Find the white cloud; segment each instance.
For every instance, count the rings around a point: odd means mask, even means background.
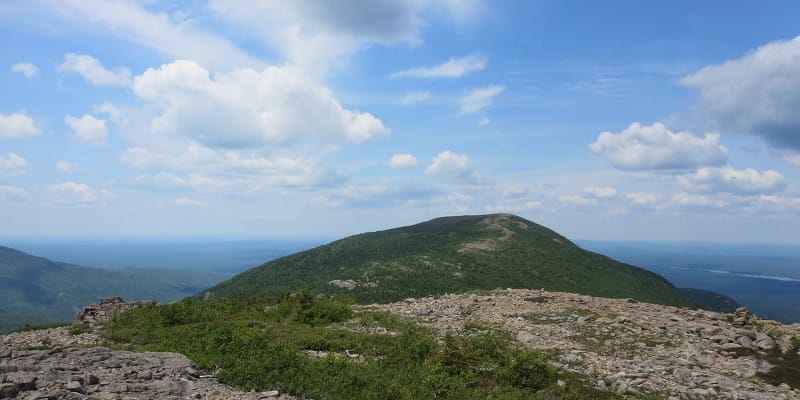
[[[105,120],[96,118],[90,114],[86,114],[79,118],[69,116],[65,117],[64,123],[73,130],[75,136],[79,141],[95,145],[104,145],[107,139],[108,128]]]
[[[446,78],[458,78],[473,72],[479,71],[485,68],[487,63],[487,58],[479,54],[472,54],[459,58],[451,58],[447,61],[434,66],[420,67],[405,70],[392,73],[388,76],[390,79],[405,78],[423,78],[427,79]]]
[[[704,167],[693,173],[678,177],[677,181],[680,186],[689,191],[701,193],[714,193],[723,192],[737,194],[764,194],[777,192],[785,187],[785,177],[775,170],[768,170],[761,172],[752,168],[737,170],[730,166],[718,167]]]
[[[63,62],[59,67],[59,71],[75,72],[79,74],[87,81],[96,86],[111,86],[122,87],[129,86],[131,82],[131,72],[126,68],[118,68],[113,71],[108,70],[94,57],[87,55],[80,55],[70,53],[66,54]]]
[[[123,163],[136,167],[164,167],[172,169],[192,172],[192,182],[220,186],[236,186],[256,190],[269,187],[321,187],[339,184],[343,178],[328,168],[312,161],[299,158],[281,157],[269,158],[246,152],[213,149],[194,143],[185,147],[156,151],[141,147],[133,147],[126,150],[121,157]]]
[[[795,165],[799,167],[800,167],[800,153],[796,154],[789,154],[784,157],[786,160]]]
[[[569,195],[567,196],[563,196],[559,198],[560,202],[581,206],[590,206],[598,204],[597,199],[591,198],[587,198],[580,195]]]
[[[594,143],[590,144],[589,148],[595,153],[606,159],[617,168],[625,170],[669,170],[688,169],[710,165],[721,165],[727,160],[728,152],[726,148],[719,143],[719,135],[714,133],[706,133],[702,138],[687,132],[673,132],[660,122],[649,126],[643,126],[638,123],[633,123],[620,133],[602,132]]]
[[[243,66],[260,67],[264,64],[257,59],[246,54],[228,40],[202,31],[192,22],[180,17],[180,13],[151,12],[144,8],[147,2],[127,1],[110,1],[100,2],[92,0],[70,0],[44,3],[44,8],[48,9],[56,16],[81,25],[81,28],[86,30],[99,28],[101,35],[106,36],[110,35],[151,48],[173,59],[192,59],[216,69],[229,69]]]
[[[173,204],[176,206],[183,207],[199,207],[206,206],[206,203],[185,197],[174,198]]]
[[[428,100],[430,96],[430,91],[421,91],[419,92],[410,92],[405,95],[401,101],[402,105],[410,105],[419,103]]]
[[[389,161],[389,166],[393,168],[410,168],[418,166],[418,161],[412,154],[402,153],[393,155]]]
[[[736,132],[758,134],[776,147],[800,150],[800,115],[797,111],[800,107],[800,35],[789,41],[778,41],[767,44],[740,58],[717,65],[708,66],[680,80],[681,85],[699,90],[701,107],[712,115],[724,129]]]
[[[477,122],[478,126],[485,126],[489,124],[491,122],[489,118],[484,116]]]
[[[459,115],[467,115],[477,112],[490,106],[493,102],[495,97],[504,91],[505,87],[501,85],[491,85],[484,88],[480,88],[469,91],[462,97]]]
[[[12,66],[11,69],[13,72],[17,72],[23,74],[26,78],[31,79],[39,75],[39,68],[35,64],[29,63],[17,63]]]
[[[509,185],[503,189],[501,194],[504,199],[520,199],[528,196],[528,190],[524,186],[516,185]]]
[[[724,200],[714,199],[708,196],[702,195],[694,195],[686,193],[678,193],[672,197],[673,204],[683,207],[713,208],[723,208],[728,204]]]
[[[520,212],[524,212],[534,210],[542,207],[542,203],[540,202],[531,200],[527,201],[512,203],[503,203],[495,205],[489,205],[485,206],[485,210],[492,213],[505,212],[513,213]]]
[[[347,0],[334,2],[309,0],[285,1],[212,0],[209,5],[211,10],[224,20],[246,29],[258,39],[263,40],[280,51],[294,64],[314,76],[321,76],[344,56],[355,52],[372,44],[419,43],[419,31],[423,24],[419,15],[426,3],[413,0],[369,1]]]
[[[56,167],[62,172],[66,174],[71,174],[75,172],[79,169],[79,166],[76,164],[69,163],[65,161],[59,161],[56,163]]]
[[[119,126],[125,127],[128,123],[127,119],[117,107],[113,104],[108,102],[104,102],[103,104],[99,105],[93,107],[93,112],[98,113],[104,113],[108,115],[113,123]]]
[[[85,184],[68,181],[49,186],[49,191],[55,195],[54,198],[56,202],[67,204],[89,204],[107,201],[115,198],[111,193],[105,190],[96,190]]]
[[[784,207],[795,208],[800,208],[800,198],[788,198],[780,196],[774,195],[759,195],[759,201],[763,203]]]
[[[315,138],[325,141],[344,139],[357,143],[388,135],[390,131],[380,120],[368,113],[351,111],[341,106],[327,88],[317,86],[292,66],[269,67],[260,72],[250,69],[238,69],[228,73],[218,73],[212,79],[206,69],[191,61],[176,61],[156,69],[151,68],[134,79],[133,89],[136,94],[162,113],[149,124],[155,134],[183,135],[209,146],[229,148],[238,148],[298,142],[302,138]]]
[[[617,193],[616,189],[612,187],[596,187],[592,186],[590,187],[586,187],[583,189],[584,193],[596,198],[611,198],[616,197]]]
[[[13,186],[4,185],[0,185],[0,204],[4,204],[17,202],[25,200],[28,196],[28,193],[25,189]]]
[[[4,157],[0,155],[0,175],[7,176],[19,176],[25,174],[28,164],[27,160],[13,152]]]
[[[663,197],[661,195],[653,193],[641,192],[634,192],[626,195],[626,198],[635,204],[642,205],[651,205],[659,203]]]
[[[0,113],[0,139],[17,139],[31,137],[39,135],[40,133],[32,118],[23,112],[16,112],[18,113],[4,114]]]
[[[460,155],[447,150],[435,156],[431,164],[426,168],[425,173],[455,182],[464,183],[478,183],[480,179],[475,171],[469,166],[469,157],[465,155]]]

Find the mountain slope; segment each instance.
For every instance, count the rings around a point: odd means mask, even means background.
[[[290,291],[303,290],[350,297],[359,302],[390,302],[410,297],[502,287],[560,290],[605,297],[628,297],[654,303],[690,306],[690,301],[661,276],[611,259],[602,255],[583,250],[556,232],[516,216],[505,214],[494,215],[445,217],[411,226],[352,236],[323,246],[272,261],[241,274],[210,289],[215,296],[235,297],[253,294],[278,294]]]
[[[197,276],[189,273],[164,270],[125,270],[111,271],[57,262],[34,256],[9,248],[0,246],[0,333],[23,325],[72,320],[78,308],[107,296],[121,296],[128,299],[155,299],[161,301],[172,301],[192,294],[219,281],[219,276],[204,274]]]

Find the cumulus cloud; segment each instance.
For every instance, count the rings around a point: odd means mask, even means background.
[[[78,183],[70,181],[49,185],[49,191],[54,194],[55,201],[64,204],[92,204],[107,201],[115,198],[111,193],[105,190],[95,190],[88,185],[83,183]]]
[[[580,206],[592,206],[598,204],[598,200],[594,198],[587,198],[580,195],[570,195],[566,196],[563,196],[558,199],[564,203]]]
[[[131,81],[131,72],[126,68],[118,68],[112,71],[105,68],[99,60],[89,55],[80,55],[68,53],[59,67],[59,71],[64,72],[75,72],[81,75],[87,81],[96,86],[109,86],[124,87],[130,85]]]
[[[0,113],[0,139],[18,139],[36,136],[41,134],[35,124],[34,120],[26,114],[22,112],[16,112],[18,113],[4,114]]]
[[[65,161],[57,161],[56,166],[62,173],[67,174],[71,174],[77,171],[79,167],[75,164],[69,163]]]
[[[185,197],[174,198],[173,204],[176,206],[183,207],[199,207],[206,206],[206,203],[189,198]]]
[[[800,197],[790,198],[774,195],[760,195],[758,200],[762,203],[784,207],[789,208],[800,208]]]
[[[73,130],[76,139],[82,142],[95,145],[104,145],[107,139],[108,129],[105,120],[96,118],[90,114],[86,114],[79,118],[69,116],[65,117],[64,123]]]
[[[410,168],[418,166],[418,160],[413,155],[406,153],[400,153],[392,156],[389,161],[389,166],[393,168]]]
[[[388,135],[389,131],[379,119],[368,113],[351,111],[342,107],[327,88],[318,86],[292,66],[269,67],[260,72],[252,69],[238,69],[228,73],[218,73],[212,78],[207,70],[193,61],[176,61],[156,69],[151,68],[134,79],[133,87],[135,94],[162,113],[152,120],[150,126],[153,133],[183,135],[212,147],[237,148],[298,142],[301,138],[312,137],[329,141],[343,139],[357,143]]]
[[[662,196],[658,194],[645,192],[633,192],[635,193],[630,193],[625,196],[628,200],[635,204],[642,205],[651,205],[659,203],[662,199]]]
[[[434,176],[459,183],[478,183],[480,180],[476,171],[469,166],[469,157],[465,155],[460,155],[448,150],[446,150],[435,156],[431,164],[426,168],[425,173]]]
[[[747,168],[743,170],[737,170],[729,166],[722,167],[704,167],[693,173],[677,177],[678,185],[689,191],[700,193],[716,193],[721,192],[737,194],[765,194],[774,193],[783,189],[786,184],[784,176],[775,170],[768,170],[761,172],[752,168]]]
[[[789,154],[785,156],[785,159],[791,163],[799,167],[800,167],[800,153],[798,154]]]
[[[800,107],[800,35],[791,40],[769,43],[738,59],[728,61],[722,64],[708,66],[679,80],[681,85],[698,90],[700,97],[700,106],[710,114],[724,129],[744,133],[752,133],[761,136],[775,147],[800,150],[800,115],[797,111]]]
[[[402,105],[411,105],[419,103],[428,100],[430,96],[430,91],[421,91],[419,92],[410,92],[405,95],[401,101]]]
[[[0,204],[5,204],[19,202],[25,200],[28,196],[28,192],[24,189],[19,187],[4,185],[0,185]]]
[[[584,193],[591,196],[595,198],[611,198],[616,197],[617,193],[616,189],[612,187],[596,187],[592,186],[590,187],[586,187],[583,189]]]
[[[451,58],[447,61],[434,66],[419,67],[395,72],[389,75],[389,79],[406,78],[422,78],[426,79],[449,78],[458,78],[473,72],[479,71],[485,68],[487,63],[487,58],[479,54],[471,54],[464,57],[456,58]]]
[[[0,175],[7,176],[19,176],[25,174],[28,163],[26,159],[12,152],[4,157],[0,155]]]
[[[23,74],[26,78],[31,79],[39,75],[39,68],[35,64],[29,63],[18,63],[11,66],[11,71]]]
[[[484,88],[480,88],[469,91],[462,97],[459,115],[466,115],[474,113],[489,107],[493,102],[495,97],[504,91],[505,87],[501,85],[491,85]]]
[[[193,142],[185,147],[163,151],[156,151],[141,147],[130,147],[120,156],[123,163],[136,167],[164,167],[176,170],[191,171],[195,176],[195,183],[201,178],[206,179],[206,183],[214,183],[220,186],[246,186],[254,190],[269,187],[322,187],[335,185],[342,182],[342,177],[334,171],[313,161],[300,158],[280,157],[269,158],[246,152],[212,149]]]
[[[708,196],[702,195],[696,195],[685,193],[678,193],[672,197],[672,203],[680,207],[701,208],[724,208],[727,204],[726,200],[714,199]]]
[[[107,114],[112,122],[117,125],[123,127],[127,126],[128,122],[127,118],[121,112],[113,103],[105,102],[99,105],[93,107],[93,112],[98,113],[102,113]]]
[[[484,116],[484,117],[479,120],[477,124],[479,125],[477,126],[485,126],[489,124],[491,122],[489,118]]]
[[[608,160],[614,167],[625,170],[671,170],[692,169],[700,166],[719,165],[726,163],[728,153],[727,149],[719,143],[719,135],[714,133],[707,133],[702,137],[686,132],[674,132],[670,130],[662,123],[655,123],[649,126],[643,126],[638,123],[633,123],[620,133],[602,132],[594,143],[590,144],[589,148],[596,154]]]

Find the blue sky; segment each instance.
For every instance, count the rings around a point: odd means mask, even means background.
[[[573,238],[621,240],[695,240],[729,242],[800,242],[800,33],[796,21],[798,2],[694,1],[638,2],[426,0],[356,1],[110,1],[68,0],[0,2],[0,237],[99,236],[298,236],[332,237],[414,223],[438,216],[512,211]]]

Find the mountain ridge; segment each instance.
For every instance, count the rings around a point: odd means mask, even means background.
[[[670,283],[658,274],[582,249],[565,237],[550,229],[512,214],[489,214],[441,217],[413,225],[354,235],[312,249],[274,260],[240,274],[211,288],[206,292],[221,297],[235,297],[253,294],[279,294],[291,291],[305,290],[351,298],[358,302],[392,302],[403,298],[506,287],[568,291],[595,296],[623,298],[628,297],[643,301],[681,306],[696,305]]]
[[[81,307],[102,297],[119,295],[130,299],[172,301],[195,293],[213,282],[203,276],[198,277],[166,270],[108,270],[60,262],[33,255],[8,247],[0,246],[0,333],[27,325],[70,321]]]

